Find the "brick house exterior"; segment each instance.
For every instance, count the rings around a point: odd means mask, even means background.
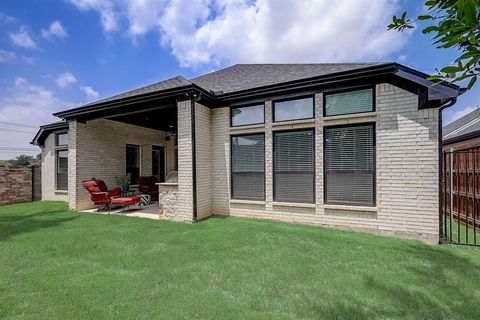
[[[67,200],[71,208],[79,210],[92,207],[88,193],[82,188],[81,181],[95,177],[103,180],[110,186],[114,186],[114,177],[125,173],[125,144],[140,145],[140,175],[152,175],[151,149],[156,145],[164,147],[166,173],[178,166],[178,184],[175,188],[175,209],[170,218],[180,221],[197,221],[212,215],[240,216],[346,228],[418,239],[429,242],[437,242],[439,237],[439,137],[441,133],[441,107],[453,103],[462,90],[453,85],[441,84],[432,88],[427,75],[395,63],[362,64],[270,65],[237,65],[190,80],[178,77],[56,114],[65,120],[59,124],[42,127],[33,142],[42,146],[43,161],[42,165],[43,199]],[[325,164],[326,133],[329,128],[347,128],[367,124],[373,129],[373,202],[367,205],[327,203],[326,178],[335,186],[334,178],[327,178]],[[275,192],[280,192],[276,176],[275,139],[277,133],[299,131],[313,132],[313,171],[312,201],[275,201]],[[233,137],[257,134],[262,137],[264,190],[261,199],[238,199],[232,190],[232,160]],[[373,110],[336,115],[325,115],[326,96],[338,91],[349,93],[366,86],[372,90]],[[55,187],[55,135],[60,129],[68,131],[68,190],[58,191]],[[312,117],[275,122],[275,104],[284,100],[291,101],[304,96],[313,97]],[[263,106],[264,118],[260,123],[232,126],[233,110],[252,105]],[[175,139],[168,139],[171,119],[175,122]],[[348,185],[348,178],[345,187],[362,194],[362,188]],[[249,163],[249,155],[242,155],[242,166]],[[165,110],[171,110],[168,122]],[[288,191],[289,181],[282,186]],[[356,101],[346,100],[355,107]],[[175,148],[179,154],[175,160]]]

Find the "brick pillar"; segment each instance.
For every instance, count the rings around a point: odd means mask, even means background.
[[[266,205],[266,210],[273,210],[273,151],[272,118],[272,101],[266,101],[265,104],[265,173],[266,177],[265,181],[266,185],[265,187],[266,195],[265,193]]]
[[[177,102],[178,124],[178,176],[178,190],[177,215],[176,220],[185,221],[193,221],[193,193],[192,164],[192,145],[191,110],[191,100],[186,100]]]
[[[77,209],[77,190],[78,186],[77,175],[77,137],[78,121],[69,121],[68,144],[68,196],[69,208],[74,210]]]

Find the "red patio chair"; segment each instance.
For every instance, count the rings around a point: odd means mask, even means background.
[[[154,199],[158,199],[159,191],[157,184],[156,186],[157,180],[158,179],[154,176],[150,176],[148,177],[137,177],[136,182],[139,186],[139,189],[141,193],[149,195]]]
[[[90,193],[90,198],[95,205],[100,205],[98,211],[108,209],[110,213],[111,205],[120,205],[124,207],[135,204],[140,202],[140,197],[121,197],[121,190],[119,187],[109,190],[108,189],[104,181],[100,180],[88,180],[82,182],[83,187]]]

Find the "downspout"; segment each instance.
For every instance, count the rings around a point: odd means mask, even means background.
[[[442,135],[443,137],[442,130],[442,111],[452,106],[457,102],[457,97],[453,98],[447,103],[439,108],[438,125],[438,152],[439,170],[438,174],[439,200],[439,233],[440,237],[439,240],[441,243],[443,239],[442,237],[443,227],[442,216],[443,205],[442,200],[443,202],[442,195],[442,177],[444,168],[443,167],[443,142]]]

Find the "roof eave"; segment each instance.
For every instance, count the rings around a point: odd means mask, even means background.
[[[75,117],[101,110],[115,108],[121,105],[129,105],[138,103],[147,102],[151,100],[172,98],[179,97],[192,91],[197,91],[202,94],[202,96],[209,99],[214,97],[209,92],[193,84],[183,86],[149,93],[146,94],[109,101],[96,104],[92,104],[54,113],[53,115],[60,118],[67,119],[75,118]]]
[[[396,63],[394,62],[371,66],[363,68],[335,73],[314,77],[291,81],[281,83],[277,84],[259,87],[232,92],[227,93],[216,96],[219,100],[228,101],[241,99],[245,97],[249,97],[260,95],[274,94],[286,90],[293,90],[310,86],[315,86],[330,82],[335,82],[352,79],[352,78],[366,76],[374,74],[384,74],[393,73],[396,69]]]
[[[30,144],[39,146],[43,146],[44,139],[43,138],[45,134],[52,132],[61,130],[68,129],[68,122],[63,122],[65,123],[59,123],[51,124],[40,126],[40,127],[36,134],[30,143]]]

